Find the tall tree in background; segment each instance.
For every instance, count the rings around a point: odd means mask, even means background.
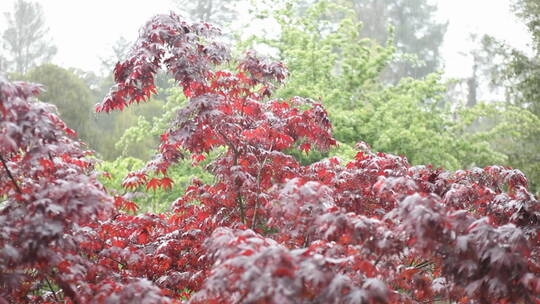
[[[540,117],[540,69],[540,3],[536,0],[514,0],[512,4],[512,8],[518,17],[522,19],[527,27],[531,36],[532,47],[531,52],[527,52],[513,48],[513,47],[490,36],[485,36],[482,41],[482,50],[485,54],[485,59],[482,63],[487,71],[492,86],[504,89],[507,101],[513,104],[529,110]]]
[[[61,118],[73,128],[85,142],[93,145],[91,126],[91,117],[94,103],[96,102],[92,98],[91,92],[86,83],[72,72],[61,67],[51,64],[46,64],[30,69],[24,77],[24,80],[43,84],[48,88],[40,96],[40,100],[56,105]]]
[[[506,82],[507,95],[512,102],[524,108],[529,110],[540,118],[540,3],[536,0],[514,0],[513,8],[517,16],[521,18],[525,23],[531,35],[533,51],[531,55],[525,53],[514,49],[510,51],[508,58],[508,64],[503,68],[502,77]],[[517,165],[526,164],[531,167],[532,172],[531,177],[540,181],[540,143],[538,141],[540,134],[536,133],[532,133],[528,142],[515,153],[513,160]],[[537,185],[537,192],[540,192],[540,182]],[[522,157],[525,152],[530,156],[526,158]]]
[[[23,0],[19,0],[15,3],[13,12],[5,14],[8,26],[3,34],[4,46],[10,58],[11,63],[15,66],[11,69],[18,73],[23,74],[27,72],[29,68],[48,61],[56,54],[57,50],[56,48],[47,37],[48,29],[45,24],[42,8],[40,4]]]
[[[540,116],[540,23],[540,3],[536,0],[515,0],[513,4],[513,8],[517,16],[521,18],[525,23],[531,35],[532,39],[533,54],[529,55],[518,50],[505,51],[508,62],[502,74],[502,80],[506,82],[508,95],[513,102],[522,106],[528,109],[538,116]]]
[[[187,17],[192,20],[210,22],[214,24],[222,25],[232,21],[237,14],[237,10],[235,6],[241,1],[239,0],[175,0],[175,2],[183,12],[189,14]]]
[[[101,58],[102,68],[106,70],[106,74],[110,72],[111,68],[115,66],[117,62],[124,61],[127,56],[130,50],[130,48],[133,42],[126,39],[126,38],[122,36],[117,39],[112,47],[112,54],[106,57]]]
[[[475,46],[467,52],[461,53],[465,56],[469,57],[472,62],[470,74],[468,78],[462,79],[462,82],[466,84],[466,106],[470,108],[475,106],[478,102],[490,97],[485,96],[485,91],[498,89],[496,85],[490,83],[491,74],[496,70],[500,70],[500,66],[504,61],[499,54],[498,50],[490,46],[492,43],[492,38],[486,35],[480,36],[474,33],[470,35],[470,40]]]
[[[537,52],[540,52],[540,3],[536,0],[514,0],[513,9],[518,16],[525,22],[527,27],[532,35],[534,42],[534,46]]]
[[[528,29],[532,39],[532,49],[528,51],[519,50],[490,36],[485,36],[476,44],[480,46],[471,52],[478,72],[475,76],[476,83],[471,84],[470,88],[475,89],[484,87],[485,79],[489,80],[491,89],[502,90],[505,94],[504,98],[506,105],[521,109],[523,113],[529,113],[530,121],[535,121],[536,127],[540,113],[540,3],[536,0],[512,0],[512,8],[517,16],[523,20]],[[517,139],[513,134],[495,139],[491,135],[490,143],[496,150],[501,151],[508,156],[508,165],[515,168],[519,168],[527,174],[531,183],[531,187],[536,193],[540,193],[540,145],[538,141],[540,134],[539,128],[524,128],[518,131],[523,135]],[[499,122],[499,117],[494,116],[477,126],[479,127]]]
[[[395,82],[404,77],[409,77],[419,78],[436,71],[440,66],[440,57],[439,52],[448,24],[439,22],[434,18],[438,7],[426,0],[342,0],[343,4],[353,9],[357,16],[358,20],[363,22],[362,36],[371,38],[384,45],[389,38],[388,26],[394,26],[394,38],[397,51],[403,58],[397,60],[384,75],[385,79]],[[413,55],[417,60],[406,59],[408,54]]]

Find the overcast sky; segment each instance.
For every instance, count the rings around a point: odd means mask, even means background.
[[[166,13],[176,8],[171,0],[91,0],[37,0],[43,6],[46,22],[50,29],[50,36],[59,49],[54,62],[62,66],[78,68],[97,71],[100,65],[100,58],[111,54],[111,47],[121,35],[132,41],[137,37],[138,29],[152,16],[159,13]],[[468,58],[461,54],[471,48],[469,33],[489,34],[506,41],[511,45],[522,49],[526,48],[529,42],[528,35],[525,28],[510,11],[509,0],[432,0],[440,5],[438,19],[450,21],[442,51],[445,64],[446,77],[464,77],[469,74],[471,62]],[[0,12],[6,12],[12,9],[14,0],[0,0]],[[5,16],[1,14],[0,31],[5,27]]]

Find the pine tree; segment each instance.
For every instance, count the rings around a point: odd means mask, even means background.
[[[46,26],[42,8],[40,4],[22,0],[18,0],[14,6],[13,12],[5,14],[8,26],[6,30],[3,32],[4,48],[9,55],[10,62],[13,66],[11,70],[23,75],[32,67],[48,61],[56,54],[57,49],[51,42],[47,35],[49,30]]]
[[[359,21],[363,22],[362,34],[366,37],[374,39],[384,45],[389,38],[388,26],[394,27],[394,38],[398,54],[404,55],[411,54],[418,58],[417,63],[403,59],[399,60],[392,65],[390,70],[386,72],[385,79],[395,82],[404,77],[409,77],[419,78],[436,71],[440,66],[439,50],[445,35],[447,24],[435,21],[435,14],[437,10],[437,6],[425,0],[367,0],[363,1],[353,0],[343,0],[344,4],[354,10]]]

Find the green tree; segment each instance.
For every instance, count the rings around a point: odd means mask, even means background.
[[[513,48],[502,42],[498,41],[492,37],[485,37],[483,41],[483,47],[489,55],[489,63],[497,62],[487,66],[490,72],[492,86],[504,89],[506,93],[506,103],[508,107],[513,106],[520,109],[522,113],[530,112],[533,117],[529,117],[529,121],[537,128],[529,128],[523,127],[518,134],[514,133],[513,136],[491,140],[499,151],[505,151],[509,158],[508,162],[510,166],[522,169],[527,175],[532,184],[533,191],[540,192],[540,131],[538,133],[540,112],[540,2],[533,0],[515,0],[512,7],[517,16],[523,20],[528,29],[532,39],[532,52],[529,54],[523,51]],[[491,118],[495,121],[499,118]]]
[[[506,93],[506,101],[513,104],[529,110],[540,117],[540,88],[538,84],[540,83],[540,2],[532,0],[515,0],[512,7],[517,16],[521,18],[525,23],[528,29],[532,39],[532,48],[531,53],[516,49],[490,36],[485,36],[482,40],[481,49],[484,53],[482,65],[488,72],[492,87],[503,88]]]
[[[42,8],[40,4],[22,0],[17,0],[14,5],[13,12],[5,14],[7,22],[7,27],[3,34],[4,44],[4,48],[7,52],[9,57],[9,62],[13,65],[12,70],[20,74],[24,74],[32,67],[48,61],[56,54],[57,50],[48,36],[48,29],[45,24]]]
[[[111,160],[122,155],[136,157],[146,160],[151,156],[150,150],[155,146],[156,139],[151,136],[146,136],[138,142],[126,148],[118,144],[125,130],[137,124],[139,120],[149,120],[153,117],[162,115],[164,102],[158,99],[137,107],[130,108],[123,112],[106,115],[97,115],[94,111],[95,104],[102,100],[103,96],[98,96],[99,90],[95,91],[91,89],[84,79],[76,75],[86,75],[89,82],[95,81],[92,76],[80,71],[68,70],[52,64],[46,64],[30,70],[22,79],[42,84],[48,89],[40,95],[40,99],[56,105],[63,120],[78,133],[82,140],[98,153],[100,158]]]
[[[102,176],[100,180],[112,192],[116,189],[120,189],[124,177],[130,172],[141,169],[144,165],[145,161],[150,159],[154,154],[159,141],[159,135],[163,134],[176,113],[187,102],[182,90],[177,87],[172,89],[165,105],[159,100],[151,100],[146,104],[127,108],[121,113],[125,116],[117,116],[122,119],[113,121],[111,127],[114,131],[116,157],[100,163],[99,169],[110,174],[110,177]],[[154,195],[146,195],[142,193],[135,193],[131,199],[137,202],[143,211],[161,212],[167,209],[174,199],[179,198],[195,177],[209,183],[212,179],[212,175],[206,170],[204,165],[193,165],[189,155],[169,170],[169,175],[175,182],[172,191],[165,191],[161,189],[155,190]],[[152,113],[147,109],[137,111],[140,106],[147,107],[153,104],[158,112]],[[136,123],[125,126],[126,122],[122,117],[128,117],[136,119]],[[206,165],[216,156],[215,153],[202,163]],[[125,111],[133,111],[126,116]],[[142,116],[141,112],[147,114]],[[107,115],[114,115],[114,112]]]
[[[159,73],[156,82],[159,94],[153,97],[153,101],[137,107],[125,109],[127,111],[110,113],[106,115],[98,115],[94,113],[94,105],[102,100],[107,94],[113,84],[112,67],[118,62],[124,60],[129,56],[129,52],[132,42],[127,41],[124,37],[120,37],[113,46],[109,56],[101,58],[103,75],[77,69],[70,70],[86,83],[86,85],[90,90],[92,97],[92,104],[89,108],[92,112],[90,125],[91,131],[94,135],[91,141],[91,147],[97,151],[100,158],[108,160],[113,160],[121,156],[139,158],[146,161],[151,155],[151,150],[157,142],[156,137],[146,136],[140,139],[131,132],[130,138],[133,139],[128,146],[119,143],[126,130],[153,118],[154,117],[163,115],[163,108],[168,95],[167,91],[170,86],[168,74],[161,72]]]
[[[363,23],[360,33],[360,38],[369,38],[382,45],[386,45],[390,42],[397,48],[392,62],[386,66],[384,73],[380,75],[385,81],[394,84],[404,77],[421,78],[441,68],[440,55],[440,50],[447,27],[447,23],[443,23],[435,19],[438,5],[426,0],[340,0],[335,3],[352,10],[352,20]],[[301,13],[308,12],[308,8],[324,0],[301,0],[297,5],[297,11]],[[337,24],[343,19],[343,12],[328,12],[325,17],[333,17]],[[389,28],[395,29],[391,32]]]
[[[95,136],[92,147],[98,152],[101,159],[109,160],[113,160],[119,157],[134,157],[143,160],[148,160],[153,154],[152,152],[156,146],[158,141],[158,136],[152,134],[146,133],[146,128],[142,131],[136,131],[142,126],[150,128],[148,121],[152,121],[153,117],[162,117],[166,103],[160,99],[153,99],[152,101],[141,105],[137,107],[131,107],[122,112],[118,112],[98,115],[94,112],[92,116],[93,132],[100,136]],[[98,101],[102,100],[102,98],[95,100]],[[92,105],[92,112],[94,108]]]
[[[84,141],[92,145],[98,135],[92,132],[92,124],[91,120],[94,101],[90,90],[84,82],[72,72],[61,67],[51,64],[44,64],[30,70],[24,77],[25,80],[43,84],[46,88],[46,91],[40,95],[40,99],[45,102],[51,103],[57,106],[60,116],[69,126],[75,130]]]
[[[53,64],[45,64],[31,69],[26,75],[20,75],[14,74],[13,76],[20,79],[43,84],[47,90],[40,95],[40,100],[56,105],[61,118],[73,129],[77,132],[79,136],[89,147],[97,152],[100,159],[113,159],[121,155],[121,150],[115,147],[124,130],[136,124],[140,114],[147,111],[154,115],[159,112],[160,101],[137,108],[129,109],[121,113],[113,113],[109,115],[97,115],[94,111],[95,104],[102,100],[105,93],[104,86],[110,83],[94,74],[79,70],[63,68]],[[145,151],[134,151],[135,156],[148,155]]]
[[[533,0],[514,0],[513,5],[513,9],[517,16],[521,18],[525,23],[533,37],[534,47],[538,53],[540,50],[540,2]]]

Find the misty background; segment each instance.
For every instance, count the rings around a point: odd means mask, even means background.
[[[116,41],[122,36],[131,42],[137,38],[138,30],[152,15],[174,11],[188,17],[189,12],[183,11],[180,1],[170,0],[158,0],[150,2],[141,0],[124,0],[108,1],[104,0],[84,1],[40,0],[35,2],[42,6],[44,20],[49,30],[49,36],[57,47],[58,51],[52,62],[65,67],[73,67],[96,72],[101,72],[101,58],[113,55],[112,49]],[[444,64],[443,69],[447,77],[466,77],[470,71],[471,59],[463,55],[475,47],[469,38],[469,34],[487,34],[505,41],[510,45],[521,50],[529,50],[531,41],[525,25],[519,21],[511,9],[511,1],[507,0],[451,0],[434,0],[425,2],[432,3],[438,8],[434,15],[439,22],[449,22],[440,50]],[[250,0],[235,4],[237,20],[230,20],[236,30],[250,23],[249,7]],[[12,11],[16,0],[5,0],[0,2],[0,30],[7,27],[5,14]]]
[[[366,141],[376,151],[405,155],[412,164],[431,164],[451,169],[498,164],[517,168],[525,172],[538,194],[540,182],[540,3],[536,0],[345,0],[334,1],[314,0],[228,0],[196,0],[114,1],[2,0],[0,4],[0,71],[11,79],[43,83],[46,89],[39,99],[55,104],[61,116],[97,154],[106,170],[113,171],[119,177],[107,183],[120,183],[122,174],[141,165],[150,158],[166,123],[186,99],[164,72],[157,78],[159,93],[151,101],[118,113],[96,115],[94,105],[101,101],[113,84],[112,70],[117,62],[126,59],[140,29],[152,16],[173,11],[192,21],[205,21],[219,25],[227,42],[239,53],[252,48],[287,64],[291,73],[287,84],[274,95],[283,98],[300,95],[322,101],[329,111],[340,148],[327,154],[296,155],[306,164],[334,155],[344,158],[351,157],[355,142]],[[192,168],[187,164],[177,170],[179,181],[206,174]]]

